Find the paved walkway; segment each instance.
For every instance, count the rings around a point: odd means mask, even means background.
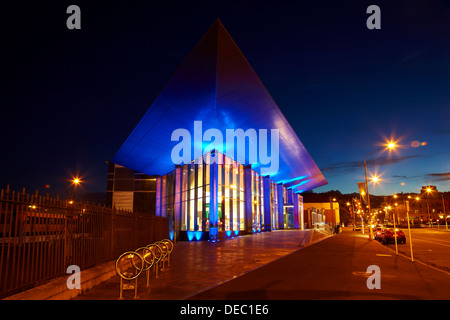
[[[411,262],[408,258],[398,255],[390,249],[376,241],[369,241],[367,235],[362,235],[345,229],[344,232],[284,257],[235,279],[192,297],[195,300],[307,300],[369,300],[378,299],[389,300],[450,299],[450,273],[416,262]],[[368,267],[376,265],[379,269],[380,288],[368,289],[367,280],[373,273],[367,273]]]
[[[196,242],[178,242],[175,246],[171,258],[171,264],[168,269],[159,273],[160,278],[156,279],[153,272],[150,282],[150,287],[145,287],[145,275],[143,274],[139,277],[138,288],[138,299],[147,300],[166,300],[187,299],[208,289],[229,281],[303,248],[302,244],[306,244],[312,241],[316,241],[325,236],[316,232],[311,240],[312,231],[288,230],[279,230],[271,232],[244,236],[212,243],[206,241]],[[119,277],[115,276],[109,280],[95,287],[73,300],[114,300],[119,298]],[[134,299],[134,290],[125,290],[123,299]]]
[[[161,272],[159,280],[152,277],[150,287],[145,287],[145,276],[139,280],[139,299],[144,300],[242,300],[280,300],[393,299],[407,300],[428,299],[450,299],[450,273],[410,260],[375,241],[369,241],[366,235],[346,230],[339,234],[327,238],[305,247],[299,246],[300,243],[309,242],[308,232],[286,230],[241,237],[216,243],[204,242],[180,242],[176,244],[168,270]],[[76,298],[78,300],[116,300],[119,296],[119,278],[116,276]],[[371,289],[367,287],[367,280],[372,274],[367,272],[369,265],[379,267],[381,289]],[[124,295],[125,299],[133,299],[134,290],[127,290]]]

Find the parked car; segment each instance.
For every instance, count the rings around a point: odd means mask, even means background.
[[[384,228],[381,233],[381,242],[384,244],[390,243],[394,243],[395,241],[395,235],[396,233],[397,239],[397,243],[401,243],[405,244],[406,243],[406,239],[405,235],[403,231],[399,229],[395,229],[395,232],[393,228]]]
[[[377,240],[381,242],[382,232],[383,228],[382,226],[378,226],[373,229],[374,236],[374,240]]]

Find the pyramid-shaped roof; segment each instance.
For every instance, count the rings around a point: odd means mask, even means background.
[[[202,121],[202,131],[212,128],[220,130],[225,137],[226,129],[271,129],[279,129],[279,171],[271,175],[272,180],[284,183],[295,191],[299,192],[311,189],[327,184],[326,180],[292,128],[246,59],[220,21],[216,20],[182,64],[113,158],[112,162],[149,175],[162,175],[174,170],[171,154],[173,147],[179,142],[170,140],[174,129],[183,128],[194,134],[194,121]],[[261,164],[255,164],[251,167],[258,172]],[[191,151],[193,161],[196,153]],[[210,150],[203,150],[205,154]]]

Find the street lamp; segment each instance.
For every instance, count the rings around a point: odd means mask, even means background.
[[[393,208],[390,206],[388,206],[386,207],[387,211],[388,215],[387,213],[388,217],[388,218],[390,222],[391,215],[391,211],[389,211]]]
[[[442,204],[444,217],[446,225],[446,230],[448,231],[447,215],[446,212],[444,197],[444,193],[442,191],[441,195],[442,199]]]
[[[352,198],[352,203],[348,202],[346,204],[348,207],[352,209],[353,221],[353,231],[357,230],[356,229],[356,217],[355,204],[355,200],[356,199]]]
[[[368,183],[367,170],[367,165],[366,163],[367,157],[375,153],[384,149],[394,149],[397,145],[393,142],[389,142],[388,144],[372,152],[367,155],[366,156],[364,160],[365,177],[366,189],[367,199],[369,211],[369,217],[371,212],[370,200],[369,187]],[[370,229],[369,235],[369,239],[370,241],[373,237],[373,229],[370,222],[369,227],[369,231]]]
[[[70,200],[76,199],[75,198],[75,194],[77,186],[81,184],[82,182],[82,181],[79,177],[75,177],[71,180],[73,187],[73,194],[71,198],[74,198]]]
[[[428,221],[429,223],[431,228],[432,228],[432,224],[431,219],[429,205],[429,198],[430,194],[432,191],[433,190],[429,187],[426,188],[427,196],[427,207]]]

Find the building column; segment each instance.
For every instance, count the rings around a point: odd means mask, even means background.
[[[182,203],[181,198],[182,176],[182,168],[180,165],[176,165],[175,172],[175,190],[174,211],[174,219],[173,224],[174,225],[170,226],[170,231],[174,231],[177,235],[177,239],[179,236],[179,232],[181,229],[181,207]]]
[[[270,175],[269,177],[268,175],[263,177],[263,189],[265,190],[262,190],[264,197],[264,231],[271,231],[271,215],[270,194]]]
[[[295,212],[294,200],[293,191],[292,189],[287,189],[286,195],[287,193],[287,199],[285,199],[285,204],[293,205],[292,206],[293,210],[292,211],[292,219],[294,228],[296,228],[297,229],[295,221],[296,221]],[[297,219],[298,221],[298,216]]]
[[[252,170],[251,165],[244,166],[244,211],[245,231],[250,234],[253,233],[253,221],[252,210],[253,206],[252,191]]]
[[[217,240],[218,238],[218,178],[218,154],[213,150],[211,151],[210,176],[210,197],[209,220],[209,240]]]
[[[157,176],[156,179],[156,197],[155,212],[155,216],[161,216],[161,198],[162,194],[161,190],[162,184],[162,180],[161,176]]]
[[[277,207],[278,215],[278,222],[277,229],[284,229],[284,204],[283,189],[283,185],[284,184],[280,183],[278,184],[277,185],[277,197],[278,209]]]
[[[300,216],[299,207],[299,197],[298,193],[293,193],[292,195],[292,199],[294,207],[294,215],[293,219],[294,223],[294,228],[303,230],[304,229],[302,221],[303,221],[303,217]]]
[[[313,227],[312,220],[313,215],[312,217],[313,211],[312,213],[313,208],[309,208],[307,211],[307,228],[309,228],[309,229]]]
[[[293,190],[291,189],[287,189],[287,199],[285,199],[285,203],[289,204],[293,204],[294,203],[293,200]]]

